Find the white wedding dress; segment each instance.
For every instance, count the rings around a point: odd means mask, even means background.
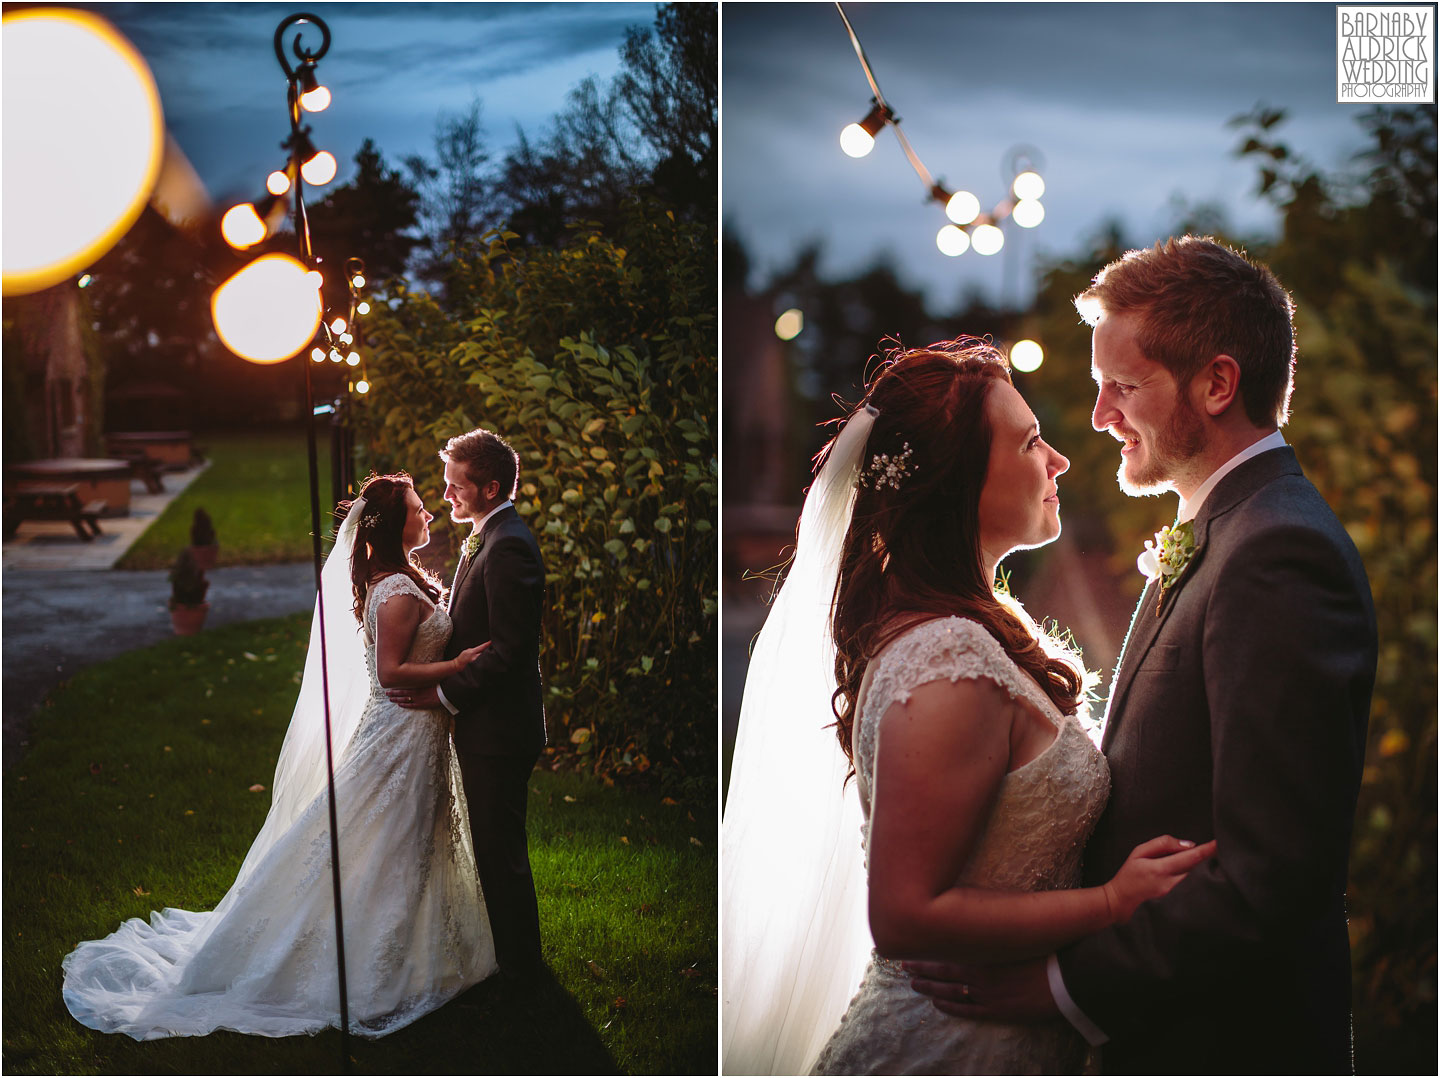
[[[396,595],[413,594],[433,606],[406,574],[393,574],[369,588],[364,615],[364,664],[368,673],[368,696],[355,695],[353,726],[336,733],[335,775],[350,1029],[361,1036],[382,1037],[430,1012],[496,970],[493,942],[472,852],[463,789],[446,711],[407,710],[387,700],[376,673],[375,625],[379,606]],[[227,1030],[270,1036],[313,1034],[340,1023],[328,809],[322,771],[316,771],[313,728],[302,767],[289,761],[293,742],[301,743],[305,688],[277,770],[272,811],[230,890],[211,913],[168,909],[126,922],[106,939],[84,942],[63,960],[65,1003],[76,1020],[95,1030],[124,1033],[138,1040]],[[436,608],[418,627],[409,659],[424,662],[440,660],[452,628],[445,608]],[[330,625],[331,650],[358,649],[355,641],[334,639],[355,629],[353,615]],[[332,701],[349,687],[335,684],[332,666]]]
[[[922,623],[894,640],[878,657],[856,727],[854,761],[864,819],[863,842],[868,851],[871,798],[881,718],[892,703],[904,703],[918,686],[940,679],[985,678],[1038,709],[1058,727],[1056,739],[1040,756],[1004,777],[984,830],[955,884],[1015,892],[1079,887],[1082,849],[1109,797],[1109,775],[1106,762],[1076,717],[1063,717],[1039,686],[1010,659],[1001,646],[977,622],[951,617]],[[1042,1025],[1016,1025],[951,1017],[936,1010],[928,997],[914,993],[900,964],[872,954],[859,989],[814,1067],[819,1074],[1079,1074],[1085,1062],[1086,1044],[1063,1019]]]

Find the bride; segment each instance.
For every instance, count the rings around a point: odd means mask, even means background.
[[[350,1028],[360,1036],[381,1037],[412,1022],[497,970],[492,937],[473,857],[460,773],[453,751],[448,713],[405,710],[387,700],[382,686],[427,686],[456,671],[483,649],[469,649],[454,660],[440,661],[451,627],[438,584],[417,565],[411,552],[428,542],[429,515],[407,474],[370,477],[342,523],[321,577],[329,650],[329,679]],[[88,1027],[141,1040],[225,1030],[270,1036],[312,1034],[340,1023],[318,622],[322,613],[318,599],[304,679],[276,769],[271,808],[228,893],[211,913],[167,909],[125,922],[107,938],[82,943],[64,959],[63,999],[74,1017]]]
[[[802,513],[795,557],[750,662],[723,828],[724,1073],[1080,1073],[1086,1044],[1067,1024],[1016,1026],[949,1017],[912,990],[900,960],[1004,961],[1039,955],[1128,916],[1141,901],[1164,894],[1214,849],[1164,836],[1141,845],[1104,887],[1079,889],[1081,851],[1110,791],[1105,760],[1080,724],[1085,673],[1078,657],[1040,630],[1014,599],[992,587],[998,562],[1011,551],[1051,543],[1060,533],[1057,479],[1069,462],[1043,440],[999,353],[983,341],[966,339],[892,354],[826,451]]]

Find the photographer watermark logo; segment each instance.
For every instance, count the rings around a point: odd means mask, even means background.
[[[1434,6],[1364,5],[1337,5],[1337,102],[1342,103],[1433,103],[1435,99],[1434,36]]]

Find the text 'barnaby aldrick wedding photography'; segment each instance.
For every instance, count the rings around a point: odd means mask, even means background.
[[[1342,103],[1369,102],[1406,103],[1433,103],[1433,9],[1427,6],[1338,6],[1337,11],[1337,102]]]

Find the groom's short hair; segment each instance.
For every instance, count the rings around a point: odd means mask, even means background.
[[[478,486],[483,486],[492,481],[498,481],[503,496],[513,500],[517,490],[519,458],[512,446],[492,431],[479,428],[450,438],[439,455],[447,463],[454,462],[460,465],[469,479]]]
[[[1240,397],[1248,419],[1257,426],[1282,426],[1288,418],[1295,359],[1293,303],[1270,269],[1209,237],[1185,236],[1157,243],[1153,248],[1132,250],[1100,271],[1089,288],[1073,300],[1085,322],[1095,326],[1102,313],[1138,313],[1139,319],[1138,345],[1145,356],[1163,365],[1182,386],[1218,354],[1234,357],[1241,370]]]

